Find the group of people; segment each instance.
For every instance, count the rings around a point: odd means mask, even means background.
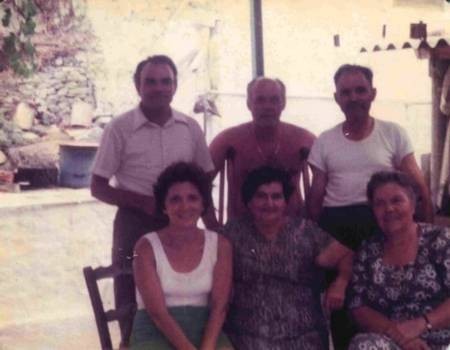
[[[120,325],[125,345],[131,332],[131,349],[247,349],[251,350],[328,349],[330,328],[335,349],[446,349],[450,342],[450,229],[432,225],[433,213],[429,192],[414,157],[412,145],[404,130],[397,124],[376,119],[370,115],[370,108],[376,94],[370,69],[356,65],[342,65],[335,74],[335,99],[345,116],[345,121],[316,137],[307,130],[280,120],[286,101],[286,88],[280,80],[261,77],[253,79],[247,86],[247,105],[253,121],[222,131],[208,146],[195,120],[173,109],[170,104],[177,88],[177,68],[168,56],[154,55],[139,63],[134,74],[134,83],[140,98],[139,106],[113,119],[105,129],[92,172],[91,192],[97,199],[119,207],[114,222],[112,263],[122,268],[133,268],[133,276],[118,277],[114,282],[116,307],[136,301],[137,311],[132,324],[124,320]],[[227,173],[229,190],[226,224],[222,227],[216,217],[211,195],[212,181],[228,160],[232,165]],[[301,172],[307,163],[312,168],[313,178],[307,197],[302,199],[299,185]],[[207,228],[198,227],[200,217]]]

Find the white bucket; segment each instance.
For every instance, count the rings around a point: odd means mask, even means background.
[[[93,113],[94,112],[93,107],[89,104],[82,101],[78,101],[73,104],[71,113],[70,124],[71,126],[75,126],[90,127],[92,123]]]
[[[16,110],[13,119],[14,124],[21,128],[21,129],[28,130],[33,126],[33,122],[35,117],[35,112],[28,104],[24,102],[21,102],[17,105]]]

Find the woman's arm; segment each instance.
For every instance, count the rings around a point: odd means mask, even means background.
[[[436,280],[442,282],[442,287],[447,295],[450,295],[450,229],[435,227],[433,231],[434,231],[435,235],[431,242],[428,242],[428,247],[430,262],[433,263],[437,273]],[[432,329],[450,328],[450,297],[449,297],[432,310],[426,313],[425,316],[420,316],[413,319],[404,321],[399,323],[398,327],[402,333],[408,337],[414,338],[419,336],[428,329],[427,326],[428,321]],[[437,234],[434,230],[438,230]]]
[[[446,301],[441,304],[431,312],[427,313],[427,316],[433,328],[434,329],[449,328],[450,326],[450,299],[449,297]]]
[[[326,240],[328,244],[320,252],[315,259],[316,265],[326,268],[332,268],[337,269],[338,273],[336,279],[330,285],[325,293],[324,306],[326,310],[330,311],[342,308],[344,302],[346,289],[352,274],[352,268],[353,254],[352,250],[343,245],[334,239],[330,237],[330,235],[320,230],[315,235],[326,235],[327,239]]]
[[[316,258],[315,261],[317,265],[326,268],[339,268],[339,264],[342,259],[348,255],[353,255],[352,250],[343,245],[334,239],[332,237],[330,242],[325,248],[321,250],[319,254]]]
[[[216,349],[216,343],[224,322],[226,315],[232,281],[232,248],[231,244],[226,238],[221,235],[218,235],[218,244],[217,261],[214,268],[213,281],[210,303],[210,314],[205,330],[200,350],[211,350]]]
[[[189,350],[195,350],[195,348],[190,342],[177,323],[168,312],[165,301],[159,278],[156,271],[156,263],[152,247],[145,238],[141,238],[136,245],[135,250],[136,255],[133,262],[133,269],[135,282],[136,286],[140,293],[147,312],[155,324],[166,337],[169,341],[176,349]]]
[[[402,348],[412,339],[405,337],[399,329],[398,330],[397,324],[386,317],[382,314],[367,306],[362,306],[351,310],[352,315],[359,327],[363,331],[376,333],[383,334],[390,338]]]
[[[433,329],[450,328],[450,298],[449,298],[434,309],[426,314],[426,316]],[[414,319],[403,321],[398,324],[398,328],[403,334],[409,338],[413,338],[417,337],[427,330],[427,323],[424,317],[419,317]]]
[[[324,305],[327,311],[340,309],[343,307],[345,299],[346,290],[352,275],[352,266],[354,253],[352,252],[343,257],[338,264],[338,273],[334,281],[330,284],[325,293]]]

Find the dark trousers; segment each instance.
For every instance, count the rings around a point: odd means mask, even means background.
[[[132,264],[134,247],[139,238],[146,233],[160,229],[167,225],[167,220],[150,216],[143,212],[136,209],[126,208],[119,208],[114,219],[113,236],[112,259],[113,265],[126,269],[132,268]],[[132,303],[136,303],[134,279],[132,275],[122,275],[114,278],[114,292],[116,308]],[[128,343],[129,337],[131,333],[133,318],[125,320],[121,320],[119,324],[124,345]]]
[[[364,240],[377,233],[378,227],[372,212],[371,208],[364,204],[341,207],[324,207],[319,220],[319,226],[326,231],[342,244],[356,251]],[[357,333],[357,328],[355,324],[345,308],[332,312],[330,316],[330,323],[333,342],[335,350],[346,350],[352,337]],[[336,271],[328,271],[326,277],[328,286],[336,278]]]

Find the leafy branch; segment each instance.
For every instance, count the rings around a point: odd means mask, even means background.
[[[2,48],[7,60],[7,64],[16,74],[27,77],[35,71],[36,67],[34,60],[36,50],[30,39],[35,32],[36,24],[34,18],[37,14],[37,8],[34,0],[26,0],[20,1],[10,0],[0,2],[4,10],[4,14],[1,20],[3,27],[10,29],[9,35],[3,38]],[[18,28],[13,28],[13,21],[14,17],[18,23]]]

